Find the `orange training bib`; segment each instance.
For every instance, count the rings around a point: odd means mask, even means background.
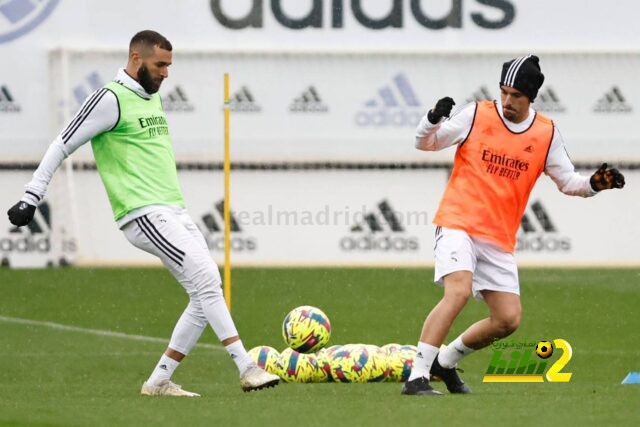
[[[517,232],[530,194],[539,176],[543,173],[554,130],[553,122],[549,118],[537,113],[528,129],[520,133],[515,133],[509,130],[498,113],[496,104],[492,100],[477,103],[471,130],[466,140],[458,146],[455,157],[453,171],[433,222],[437,225],[466,231],[469,235],[488,239],[495,242],[508,252],[514,252]]]

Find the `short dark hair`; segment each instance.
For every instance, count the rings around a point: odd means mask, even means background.
[[[158,46],[160,48],[165,50],[172,51],[172,46],[168,39],[159,33],[155,31],[149,30],[143,30],[134,35],[130,42],[129,50],[130,52],[135,48],[141,48],[145,50],[149,49],[153,49],[154,46]]]

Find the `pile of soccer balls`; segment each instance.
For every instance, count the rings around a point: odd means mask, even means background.
[[[259,366],[269,372],[278,375],[286,382],[306,383],[331,381],[350,383],[354,382],[406,381],[409,377],[417,347],[410,345],[388,344],[382,347],[372,345],[358,344],[336,345],[325,348],[331,336],[331,325],[327,316],[320,309],[310,306],[302,306],[294,309],[285,317],[283,324],[283,336],[288,347],[280,353],[272,347],[266,346],[255,347],[248,352]]]

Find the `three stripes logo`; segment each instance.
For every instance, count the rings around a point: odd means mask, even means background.
[[[253,95],[250,91],[246,86],[242,86],[239,90],[232,95],[230,101],[229,110],[234,112],[245,113],[257,113],[262,110],[261,106],[256,103]]]
[[[174,89],[162,97],[163,103],[163,107],[166,112],[190,112],[194,111],[194,106],[189,101],[184,91],[181,87],[177,85]]]
[[[406,126],[415,127],[419,122],[422,116],[421,105],[408,79],[404,73],[399,73],[392,78],[392,83],[384,86],[378,89],[377,96],[368,100],[364,104],[364,108],[356,113],[355,118],[356,124],[361,127],[384,127],[388,126],[397,127],[402,127]]]
[[[361,222],[350,228],[351,235],[341,238],[339,245],[342,250],[348,252],[360,251],[363,252],[369,251],[392,252],[414,252],[419,250],[419,239],[415,236],[408,236],[404,227],[399,218],[397,213],[392,207],[388,200],[383,200],[378,203],[373,211],[365,213]]]
[[[21,110],[21,106],[15,102],[15,100],[12,94],[9,89],[5,84],[0,87],[0,113],[19,113]]]
[[[632,112],[632,108],[630,104],[629,105],[618,86],[615,85],[598,100],[592,110],[597,113],[628,113]]]
[[[211,211],[204,213],[201,217],[201,223],[198,225],[207,242],[209,248],[213,251],[224,252],[224,200],[219,200],[213,207]],[[232,209],[230,212],[230,224],[231,238],[230,240],[231,250],[235,252],[250,252],[257,250],[257,240],[253,237],[245,236],[243,231]]]
[[[480,102],[494,99],[486,86],[483,85],[468,98],[466,99],[466,103],[476,102]]]
[[[568,237],[559,235],[559,232],[548,211],[544,206],[541,201],[537,200],[530,205],[528,211],[523,215],[519,232],[517,238],[516,252],[567,252],[571,250],[571,241]]]
[[[185,256],[185,252],[168,240],[154,223],[154,222],[158,223],[167,222],[163,219],[164,214],[160,213],[158,214],[152,214],[152,219],[150,219],[148,215],[144,215],[134,220],[138,226],[140,230],[153,245],[168,258],[182,268]]]
[[[293,100],[288,110],[293,113],[323,113],[328,112],[328,106],[323,103],[315,87],[312,85],[307,88],[301,95]]]
[[[35,253],[46,254],[51,252],[51,235],[52,229],[50,204],[44,200],[38,207],[33,220],[27,226],[21,227],[10,227],[8,236],[0,238],[0,251],[6,253]]]
[[[559,98],[556,93],[552,87],[548,87],[539,93],[535,101],[534,106],[535,110],[541,112],[562,113],[566,112],[566,107],[561,103]]]
[[[96,90],[89,98],[88,96],[74,117],[68,125],[63,131],[61,136],[64,145],[69,142],[69,141],[95,108],[103,97],[106,95],[109,90],[103,87]]]

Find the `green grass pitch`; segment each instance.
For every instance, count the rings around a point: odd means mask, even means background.
[[[463,377],[475,393],[467,396],[401,397],[399,383],[281,385],[274,389],[242,394],[234,365],[222,348],[196,348],[174,375],[174,381],[205,396],[199,399],[143,398],[138,391],[166,345],[161,342],[137,341],[0,320],[0,425],[208,425],[470,425],[640,425],[640,385],[620,385],[621,381],[629,371],[640,371],[640,269],[522,269],[521,274],[523,317],[521,326],[512,339],[565,339],[573,346],[573,357],[563,372],[573,372],[570,383],[508,384],[481,383],[492,353],[487,348],[462,360]],[[415,345],[425,315],[438,300],[442,291],[432,283],[432,269],[239,269],[234,272],[233,315],[246,347],[270,345],[282,350],[281,321],[290,308],[305,304],[320,306],[329,316],[334,329],[330,344],[365,343],[381,345],[391,342]],[[33,320],[168,339],[175,321],[188,302],[185,292],[163,269],[63,269],[31,271],[0,270],[0,316]],[[484,304],[471,300],[452,328],[449,340],[487,313]],[[209,328],[200,342],[217,344]]]

